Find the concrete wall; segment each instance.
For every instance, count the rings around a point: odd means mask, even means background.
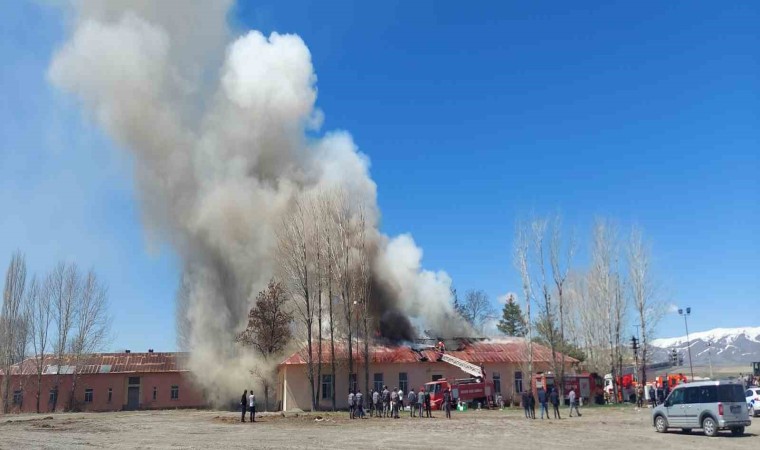
[[[465,378],[469,376],[457,368],[446,363],[432,362],[418,362],[420,363],[376,364],[370,365],[369,382],[370,392],[373,387],[374,373],[383,373],[383,382],[388,388],[399,387],[399,373],[406,372],[410,386],[417,392],[421,386],[430,381],[436,374],[448,379]],[[299,409],[311,410],[310,390],[306,372],[306,365],[284,365],[279,367],[277,393],[278,399],[282,399],[282,409],[287,410]],[[510,363],[485,363],[484,367],[489,380],[493,381],[495,372],[500,374],[500,390],[506,402],[512,395],[519,402],[519,394],[514,394],[515,371],[522,371],[521,366]],[[338,367],[338,376],[336,380],[336,406],[340,409],[347,409],[348,391],[348,378],[346,365],[344,364]],[[364,366],[357,368],[358,376],[358,388],[366,395],[364,373]],[[330,398],[323,398],[320,393],[319,409],[328,409],[332,406]],[[535,363],[534,371],[548,371],[548,364]],[[524,373],[524,388],[529,387],[529,377]],[[323,366],[323,374],[330,374],[330,366]]]
[[[118,411],[123,409],[127,403],[127,389],[129,377],[140,377],[140,409],[160,409],[201,407],[205,405],[202,394],[182,372],[163,372],[159,373],[127,373],[78,375],[74,397],[78,409],[84,411]],[[28,413],[36,412],[37,396],[37,375],[26,375],[22,376],[12,376],[10,392],[11,400],[15,390],[22,390],[23,400],[21,405],[11,405],[11,412],[17,413],[21,412]],[[71,392],[73,375],[61,375],[56,411],[62,411],[68,408]],[[49,391],[55,387],[56,375],[43,375],[41,387],[40,412],[51,412],[53,406],[49,401]],[[179,398],[174,400],[169,397],[172,385],[179,386]],[[85,394],[87,389],[93,389],[92,402],[85,403]],[[153,400],[153,387],[157,387],[156,400]],[[109,402],[108,393],[111,388],[111,398]]]

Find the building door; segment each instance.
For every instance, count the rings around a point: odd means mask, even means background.
[[[128,386],[128,399],[126,410],[135,410],[139,408],[139,386]]]

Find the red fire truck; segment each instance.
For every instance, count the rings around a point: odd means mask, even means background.
[[[431,397],[431,409],[441,409],[445,390],[449,389],[451,393],[451,397],[452,407],[461,402],[472,404],[478,403],[487,407],[494,404],[494,386],[492,381],[486,379],[485,374],[481,367],[450,355],[439,351],[437,360],[453,365],[459,368],[472,376],[472,378],[448,380],[442,379],[430,382],[425,384],[425,391],[430,393]]]

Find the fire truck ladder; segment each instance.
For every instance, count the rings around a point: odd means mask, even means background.
[[[443,352],[440,359],[445,362],[455,366],[459,368],[463,371],[475,377],[485,378],[483,373],[480,367],[476,365],[450,355]]]

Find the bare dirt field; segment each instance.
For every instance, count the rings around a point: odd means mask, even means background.
[[[650,409],[638,410],[632,407],[598,407],[582,409],[583,417],[566,418],[567,409],[562,410],[563,420],[526,420],[521,410],[453,412],[452,420],[446,420],[441,412],[436,411],[433,419],[409,418],[408,412],[399,419],[383,419],[349,420],[346,413],[304,413],[296,415],[264,414],[254,423],[239,423],[239,413],[195,410],[0,416],[0,449],[101,447],[114,448],[265,448],[415,448],[424,449],[446,447],[471,448],[505,448],[509,447],[606,449],[616,448],[647,449],[737,449],[760,448],[760,422],[749,427],[745,437],[731,437],[727,431],[715,438],[709,438],[696,431],[691,436],[676,431],[657,435],[650,423]]]

